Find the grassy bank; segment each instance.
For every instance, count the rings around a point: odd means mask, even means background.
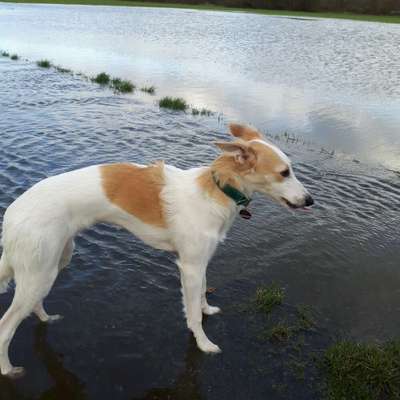
[[[321,12],[308,12],[294,11],[272,10],[241,8],[237,8],[218,6],[208,4],[206,5],[196,5],[172,3],[142,2],[138,1],[118,0],[9,0],[10,3],[35,3],[56,4],[79,5],[92,5],[115,6],[150,7],[175,8],[186,9],[235,12],[242,12],[267,15],[276,16],[305,17],[331,18],[378,22],[393,23],[400,23],[400,16],[367,15],[363,14],[343,13]]]

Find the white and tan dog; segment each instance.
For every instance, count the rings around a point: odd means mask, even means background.
[[[16,285],[15,294],[11,305],[0,321],[0,373],[15,378],[23,373],[23,367],[12,367],[8,355],[9,345],[18,326],[33,311],[42,322],[58,320],[60,316],[47,314],[43,307],[43,300],[48,294],[59,272],[70,263],[74,247],[74,236],[81,230],[101,221],[122,226],[154,248],[177,252],[182,287],[184,310],[186,314],[188,328],[193,332],[199,348],[205,352],[215,353],[220,351],[219,347],[209,340],[202,328],[202,313],[209,315],[218,313],[221,309],[208,305],[206,298],[206,267],[218,244],[225,236],[242,205],[246,205],[253,192],[262,192],[287,207],[298,208],[312,205],[313,200],[301,183],[296,179],[289,160],[278,148],[266,141],[258,131],[242,125],[230,125],[230,131],[237,141],[215,143],[224,152],[209,166],[183,170],[161,163],[145,166],[129,163],[92,166],[48,178],[36,184],[17,199],[8,208],[4,216],[2,241],[3,251],[0,262],[0,288],[4,293],[10,280],[14,278]]]

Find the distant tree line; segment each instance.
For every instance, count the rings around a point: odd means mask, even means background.
[[[373,14],[395,14],[400,15],[400,0],[203,0],[153,0],[160,2],[166,2],[198,4],[212,4],[233,7],[243,7],[280,10],[313,11],[320,11],[349,12]]]

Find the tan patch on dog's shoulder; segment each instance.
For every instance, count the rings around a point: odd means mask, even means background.
[[[284,177],[280,174],[289,166],[287,164],[279,155],[274,149],[266,144],[256,142],[251,144],[251,148],[256,152],[257,158],[257,162],[255,168],[255,172],[263,174],[268,174],[274,176],[276,181],[283,181]]]
[[[248,141],[256,139],[262,139],[263,137],[261,133],[256,130],[256,129],[249,126],[237,124],[230,124],[229,127],[230,131],[232,135],[243,140]]]
[[[142,222],[163,228],[167,227],[166,226],[160,194],[165,183],[164,178],[164,164],[161,162],[144,167],[136,166],[133,164],[125,163],[105,165],[101,166],[102,186],[107,197],[111,202],[125,211],[141,220]]]

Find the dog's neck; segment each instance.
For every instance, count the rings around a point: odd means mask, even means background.
[[[242,196],[249,200],[253,192],[252,188],[247,185],[243,178],[246,171],[242,170],[237,166],[232,157],[222,155],[213,162],[199,177],[199,183],[201,187],[206,193],[220,204],[224,206],[231,206],[232,202],[238,205],[241,194]],[[227,191],[223,189],[227,187]]]

